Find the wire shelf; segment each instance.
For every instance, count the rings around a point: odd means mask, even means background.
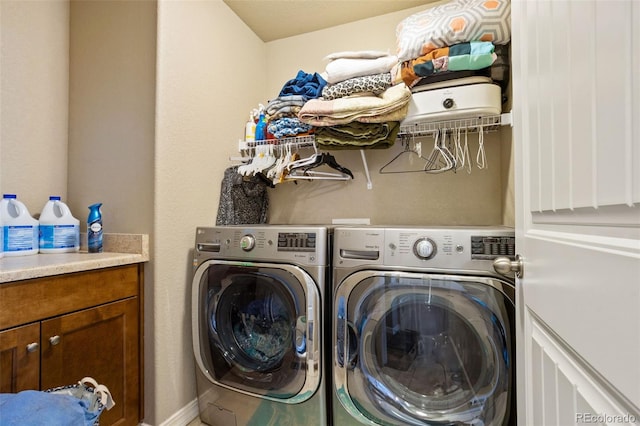
[[[252,141],[247,141],[239,140],[239,151],[251,149],[257,146],[265,145],[284,146],[294,146],[298,147],[307,146],[313,146],[315,143],[315,135],[307,135],[303,136],[289,137],[283,138],[262,140]]]
[[[424,135],[429,135],[443,129],[466,129],[471,132],[482,130],[485,131],[495,130],[501,126],[506,125],[511,125],[511,112],[498,115],[486,116],[474,118],[429,122],[421,122],[405,125],[401,125],[398,135],[413,135],[417,136]]]

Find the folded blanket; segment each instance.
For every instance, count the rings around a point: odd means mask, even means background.
[[[321,96],[322,90],[327,83],[318,73],[308,74],[301,70],[300,70],[296,76],[296,77],[286,82],[280,91],[279,96],[298,95],[304,96],[308,99],[316,98]]]
[[[391,147],[395,143],[400,126],[400,122],[394,121],[393,122],[377,123],[364,123],[354,122],[342,125],[316,128],[315,136],[316,143],[321,147],[328,149],[361,149],[365,148],[372,149],[382,149]]]
[[[335,84],[327,84],[323,89],[322,94],[322,98],[326,100],[330,100],[348,96],[360,93],[368,93],[377,95],[383,92],[391,86],[391,74],[387,72],[379,74],[357,77],[342,81]]]
[[[300,95],[290,95],[288,96],[280,96],[268,102],[265,112],[267,116],[271,119],[277,116],[287,115],[289,113],[294,116],[298,113],[300,109],[307,101],[307,97]]]
[[[373,59],[361,58],[341,58],[333,60],[327,64],[325,71],[327,76],[326,81],[330,84],[334,84],[351,78],[389,72],[398,61],[396,56],[390,55],[384,56]]]
[[[291,137],[307,133],[312,129],[311,125],[302,122],[297,118],[284,117],[284,118],[277,119],[269,122],[268,127],[269,133],[273,134],[275,138]]]
[[[490,67],[497,57],[494,51],[494,45],[490,42],[466,42],[433,50],[427,54],[415,59],[403,62],[400,67],[400,71],[402,80],[408,87],[412,87],[419,81],[421,77],[427,77],[438,72],[451,71],[476,70]]]
[[[411,92],[404,83],[390,87],[378,96],[364,96],[340,98],[334,100],[312,99],[303,106],[298,116],[301,121],[315,126],[330,126],[350,123],[351,121],[372,122],[400,121],[403,117],[396,119],[390,118],[405,115],[411,98]]]
[[[507,44],[510,40],[511,25],[510,18],[510,0],[452,0],[448,2],[411,15],[399,23],[396,30],[398,62],[402,62],[422,56],[437,48],[472,41],[489,41],[495,44]]]

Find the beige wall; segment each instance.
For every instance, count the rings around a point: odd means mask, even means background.
[[[15,193],[26,205],[32,215],[39,214],[50,195],[60,195],[64,201],[67,197],[67,148],[68,94],[69,4],[65,0],[37,1],[1,0],[0,5],[1,15],[0,30],[0,157],[0,192],[5,193]]]
[[[155,399],[147,405],[152,410],[145,422],[158,425],[195,398],[195,375],[192,351],[190,290],[193,246],[196,226],[214,226],[223,172],[229,165],[229,156],[237,154],[237,139],[242,136],[247,114],[257,100],[264,97],[267,78],[260,65],[267,61],[264,45],[222,1],[169,1],[159,1],[158,16],[156,138],[155,166],[154,323],[153,351],[146,359],[154,363]]]
[[[104,232],[152,233],[154,192],[153,180],[154,170],[155,61],[156,29],[156,1],[71,1],[70,16],[70,37],[68,187],[70,209],[79,215],[83,226],[89,211],[87,207],[96,202],[102,202]]]

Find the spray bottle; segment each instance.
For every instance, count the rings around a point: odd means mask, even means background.
[[[100,210],[102,203],[97,203],[89,206],[90,213],[89,213],[87,221],[87,229],[88,251],[90,253],[99,253],[103,251],[103,237],[102,216]]]
[[[259,116],[258,120],[256,124],[255,133],[255,140],[258,141],[262,140],[266,140],[266,135],[267,135],[266,131],[267,123],[265,115],[264,106],[261,104],[259,104]]]

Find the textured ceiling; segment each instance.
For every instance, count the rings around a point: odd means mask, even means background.
[[[256,34],[265,42],[302,34],[384,14],[402,10],[434,2],[434,0],[223,0]]]

